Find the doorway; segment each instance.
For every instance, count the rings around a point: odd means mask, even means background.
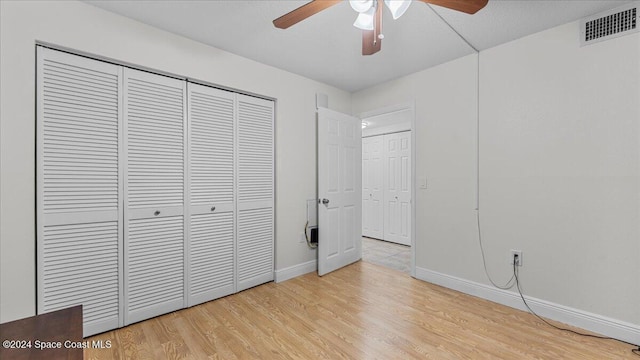
[[[415,120],[413,103],[408,103],[380,109],[360,114],[362,121],[362,252],[363,260],[395,269],[414,275],[414,227],[415,207],[413,199],[414,189],[414,126]]]

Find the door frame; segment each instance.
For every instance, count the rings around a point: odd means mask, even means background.
[[[415,247],[416,243],[415,239],[416,229],[416,151],[415,127],[416,123],[415,99],[409,101],[393,105],[383,107],[372,110],[359,113],[356,116],[362,119],[369,117],[409,110],[411,113],[411,125],[410,129],[411,133],[411,182],[412,180],[411,189],[411,259],[410,274],[412,277],[416,277],[415,262],[416,264],[416,256]]]

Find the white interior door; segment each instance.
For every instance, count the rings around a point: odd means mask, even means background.
[[[229,92],[188,82],[188,134],[189,168],[188,181],[190,192],[188,219],[189,224],[187,276],[188,282],[188,307],[198,304],[231,294],[235,292],[235,192],[234,144],[235,122],[235,93]]]
[[[384,237],[383,228],[383,202],[382,173],[383,163],[382,159],[383,147],[383,135],[362,138],[362,172],[363,186],[362,190],[363,216],[363,236],[380,239]]]
[[[185,145],[186,139],[186,86],[184,81],[132,69],[124,68],[124,129],[126,154],[124,202],[124,301],[125,307],[124,320],[126,325],[182,308],[185,304],[184,279],[185,218],[185,188],[184,179],[186,159]]]
[[[362,167],[361,163],[362,155],[361,123],[359,119],[351,116],[320,107],[318,111],[318,194],[320,201],[318,208],[318,223],[319,231],[318,254],[318,275],[323,275],[359,260],[361,256],[362,212]]]
[[[122,235],[122,174],[119,170],[120,159],[119,155],[122,109],[118,104],[122,79],[121,69],[117,66],[45,48],[38,46],[37,89],[37,281],[37,313],[41,314],[77,305],[83,305],[83,335],[87,336],[106,331],[122,325],[121,297]]]
[[[241,291],[274,279],[274,123],[274,102],[245,95],[237,94],[237,161],[236,165],[237,189],[237,242],[236,246],[237,266],[237,278],[236,291]]]
[[[408,131],[394,134],[384,135],[384,226],[384,239],[390,241],[406,245],[411,245],[411,157],[411,132]]]

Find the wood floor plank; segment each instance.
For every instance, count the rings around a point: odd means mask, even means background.
[[[112,340],[112,349],[85,349],[85,359],[555,359],[636,359],[630,345],[617,341],[586,338],[553,329],[530,314],[412,278],[404,273],[365,262],[359,262],[322,277],[312,273],[279,284],[269,283],[233,295],[92,337],[87,340]]]

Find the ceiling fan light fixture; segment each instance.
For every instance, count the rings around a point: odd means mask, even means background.
[[[395,20],[402,16],[406,11],[411,4],[411,0],[384,0],[384,2],[387,7],[390,11],[394,20]]]
[[[401,17],[414,0],[349,0],[350,6],[359,14],[353,25],[362,30],[362,55],[372,55],[380,51],[381,47],[382,32],[382,26],[383,12],[381,8],[381,3],[384,2],[391,13],[394,19]],[[286,29],[330,7],[345,2],[342,0],[313,0],[287,13],[272,21],[275,27],[281,29]],[[474,14],[486,6],[489,0],[419,0],[428,4],[433,4],[456,11],[458,11],[469,14]]]
[[[359,14],[356,20],[353,25],[358,28],[364,30],[373,30],[374,26],[374,19],[375,9],[374,7],[373,7],[366,12],[360,13]]]
[[[355,11],[359,13],[363,13],[368,11],[372,8],[374,4],[374,0],[349,0],[349,2],[351,6]]]

